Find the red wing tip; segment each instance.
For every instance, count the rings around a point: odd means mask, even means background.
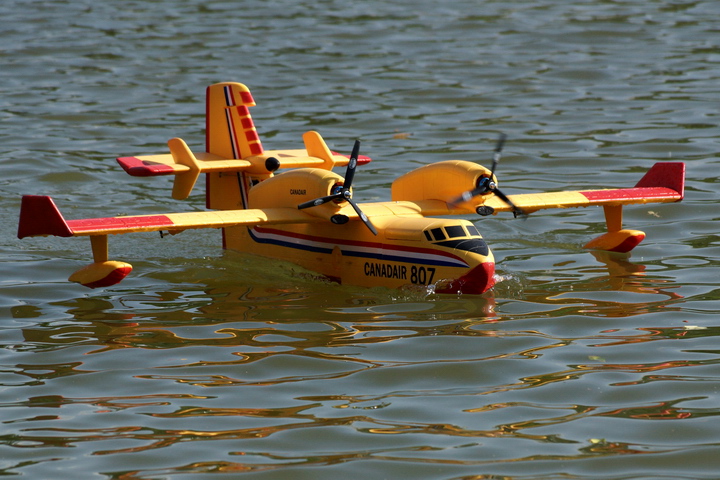
[[[18,230],[18,238],[23,238],[33,236],[51,235],[65,237],[73,236],[73,233],[57,207],[51,197],[47,196],[31,195],[26,195],[22,197]]]
[[[678,193],[681,200],[684,196],[685,166],[685,162],[658,162],[651,167],[635,186],[636,188],[649,187],[663,187],[671,189]]]

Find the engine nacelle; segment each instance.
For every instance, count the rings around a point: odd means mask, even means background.
[[[481,177],[490,177],[490,170],[482,166],[472,162],[460,160],[449,160],[427,165],[416,169],[396,179],[391,185],[391,197],[393,201],[441,200],[448,202],[456,199],[464,192],[475,189]]]
[[[261,182],[250,189],[248,195],[248,207],[254,209],[285,207],[297,208],[302,203],[330,195],[334,186],[342,183],[344,179],[333,171],[315,168],[302,168],[281,173]],[[341,208],[333,202],[329,202],[322,207],[329,206],[336,210]]]

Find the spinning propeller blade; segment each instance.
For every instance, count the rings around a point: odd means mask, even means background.
[[[499,162],[504,144],[508,135],[501,133],[499,136],[493,155],[493,158],[490,177],[492,177]]]
[[[299,209],[303,209],[321,205],[331,201],[346,201],[351,205],[365,225],[375,235],[379,234],[376,229],[367,216],[352,199],[351,187],[358,161],[360,142],[356,139],[348,164],[343,185],[336,185],[333,189],[333,194],[297,205]]]
[[[526,216],[526,213],[520,208],[513,204],[511,200],[501,191],[497,187],[493,179],[494,173],[498,165],[503,147],[507,136],[501,132],[494,151],[490,175],[489,177],[481,177],[478,182],[477,186],[473,189],[462,193],[459,197],[448,203],[452,206],[469,201],[476,196],[491,192],[498,196],[503,201],[511,207],[514,215]]]

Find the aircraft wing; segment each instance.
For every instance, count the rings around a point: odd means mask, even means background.
[[[593,205],[619,205],[674,202],[682,200],[682,194],[672,189],[660,187],[650,187],[646,188],[636,188],[557,192],[511,195],[507,197],[518,207],[528,214],[542,209],[559,208],[585,207]],[[496,196],[492,196],[481,205],[491,207],[497,212],[513,211],[512,207]]]
[[[526,213],[531,213],[542,209],[584,207],[595,205],[619,207],[630,204],[660,203],[677,202],[684,198],[684,162],[662,162],[652,167],[634,187],[628,188],[570,191],[508,195],[511,202]],[[513,208],[496,195],[490,194],[480,197],[480,204],[472,200],[464,204],[452,205],[446,201],[437,199],[368,203],[359,204],[365,214],[370,218],[386,216],[431,216],[464,215],[476,212],[478,208],[491,207],[494,213],[501,212],[512,212]],[[337,213],[355,221],[360,220],[359,214],[346,204]]]
[[[190,167],[181,163],[177,163],[173,155],[169,154],[147,155],[123,157],[116,158],[118,162],[121,166],[129,175],[141,177],[178,174],[190,171]],[[203,172],[218,171],[236,171],[246,169],[252,167],[252,163],[245,160],[237,160],[225,159],[222,157],[205,152],[194,153],[198,166]]]
[[[541,209],[558,208],[583,207],[594,205],[617,206],[632,204],[659,203],[677,202],[684,198],[684,186],[685,164],[681,162],[661,162],[654,165],[633,188],[629,188],[571,191],[508,195],[513,204],[528,214]],[[513,211],[512,207],[495,195],[488,195],[483,198],[483,202],[476,207],[488,206],[493,208],[496,212]]]
[[[130,273],[132,266],[124,262],[108,260],[108,235],[136,232],[163,231],[177,233],[187,229],[216,228],[243,225],[326,222],[324,218],[310,215],[295,208],[283,207],[258,209],[178,213],[158,215],[150,215],[107,217],[73,220],[66,220],[62,215],[51,198],[47,196],[25,195],[22,199],[18,234],[19,238],[50,235],[66,237],[75,236],[86,236],[90,238],[94,262],[70,275],[69,280],[91,288],[109,286],[118,283]]]
[[[188,229],[215,228],[243,225],[322,222],[324,219],[307,214],[295,208],[277,207],[279,208],[220,211],[210,211],[131,216],[108,217],[73,220],[66,220],[62,215],[52,199],[47,196],[25,195],[22,199],[18,237],[55,235],[63,237],[78,236],[96,236],[136,232],[165,231],[177,232]]]

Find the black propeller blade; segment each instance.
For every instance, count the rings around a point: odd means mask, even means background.
[[[378,234],[377,230],[357,204],[352,199],[351,187],[357,165],[357,160],[359,153],[360,142],[356,139],[348,164],[343,185],[336,185],[330,195],[326,196],[310,201],[298,205],[298,209],[303,209],[321,205],[331,201],[346,201],[351,205],[365,225],[374,235]]]
[[[494,152],[490,175],[489,177],[481,177],[474,189],[464,192],[456,199],[450,202],[450,206],[454,206],[461,203],[469,201],[476,196],[485,194],[491,192],[498,196],[500,199],[510,206],[515,216],[525,216],[527,215],[521,208],[516,206],[512,202],[503,192],[499,190],[493,179],[494,173],[498,165],[503,147],[507,136],[501,133],[498,139]]]

